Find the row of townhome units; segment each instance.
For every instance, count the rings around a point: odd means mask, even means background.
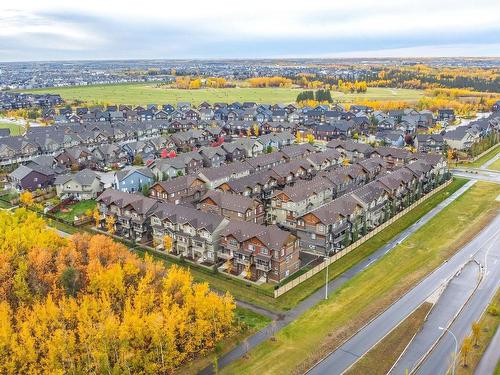
[[[169,251],[176,255],[181,255],[190,260],[209,265],[223,266],[235,275],[241,275],[247,277],[250,272],[252,280],[269,281],[280,281],[299,269],[299,246],[296,236],[275,226],[266,226],[256,223],[261,221],[264,213],[262,205],[250,198],[233,196],[238,203],[223,204],[226,208],[220,210],[209,206],[228,198],[223,196],[230,193],[211,191],[200,204],[200,209],[183,205],[164,202],[139,195],[107,189],[97,199],[101,216],[100,227],[105,229],[110,216],[114,217],[115,234],[127,239],[147,244],[151,243],[159,249],[164,249],[166,235],[171,239],[172,247]],[[221,212],[232,218],[227,218],[215,212]],[[243,215],[238,214],[243,210]]]
[[[293,231],[299,237],[302,250],[322,255],[330,255],[340,250],[375,228],[444,182],[447,177],[446,164],[442,158],[436,155],[423,159],[415,160],[404,166],[385,174],[349,193],[343,195],[319,207],[312,209],[298,217]]]

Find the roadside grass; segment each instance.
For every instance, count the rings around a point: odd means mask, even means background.
[[[174,104],[181,101],[186,101],[196,105],[206,101],[211,103],[220,102],[251,101],[259,103],[288,103],[295,102],[297,95],[305,89],[295,88],[253,88],[243,87],[219,89],[207,89],[189,90],[155,87],[155,83],[131,83],[125,84],[98,85],[56,88],[48,88],[29,90],[23,92],[39,92],[59,94],[66,100],[79,100],[87,102],[97,102],[117,104],[145,105],[150,103],[161,104],[169,103]],[[407,101],[417,101],[423,94],[422,90],[384,88],[369,88],[365,94],[348,94],[332,91],[332,99],[348,102],[356,100],[384,100]]]
[[[497,171],[500,171],[500,159],[497,160],[491,164],[488,168],[489,169]]]
[[[478,168],[482,166],[485,163],[492,158],[498,153],[500,152],[500,144],[499,142],[494,148],[477,160],[473,162],[469,163],[458,164],[458,166],[467,167]]]
[[[432,219],[419,230],[378,261],[346,283],[327,300],[310,309],[276,335],[275,341],[267,340],[248,353],[248,358],[243,358],[222,369],[221,374],[296,374],[303,373],[315,363],[333,350],[371,319],[375,317],[435,269],[464,245],[486,225],[498,211],[500,203],[495,200],[498,194],[498,185],[478,181],[474,186]]]
[[[485,351],[496,332],[500,324],[500,290],[498,290],[481,319],[480,318],[481,331],[477,347],[473,346],[471,351],[468,356],[468,366],[464,367],[461,365],[457,365],[456,370],[456,375],[470,375],[474,374],[475,370],[481,359]],[[496,308],[496,315],[491,313]]]
[[[349,369],[344,373],[347,375],[363,375],[367,374],[376,375],[385,375],[399,357],[412,338],[424,324],[425,318],[433,304],[425,302],[403,321],[381,341],[369,351],[357,362]]]
[[[2,121],[0,118],[0,128],[3,129],[5,128],[10,129],[10,135],[13,136],[18,136],[24,133],[24,129],[22,126],[8,122]]]
[[[67,212],[57,211],[54,215],[65,220],[69,221],[73,221],[75,216],[79,217],[85,214],[89,210],[93,210],[96,206],[96,200],[83,200],[65,208],[69,209]]]

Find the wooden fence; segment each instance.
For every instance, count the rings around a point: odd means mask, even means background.
[[[274,298],[277,298],[324,269],[328,266],[352,251],[363,243],[371,238],[400,218],[433,195],[448,186],[453,181],[450,179],[424,196],[405,209],[396,214],[396,215],[347,247],[328,258],[323,262],[315,267],[284,285],[274,290]]]

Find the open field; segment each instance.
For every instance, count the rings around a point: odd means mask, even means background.
[[[249,359],[241,359],[221,370],[222,374],[251,374],[262,373],[285,374],[303,373],[308,367],[333,350],[369,320],[376,316],[435,269],[477,234],[500,208],[500,203],[495,200],[498,194],[498,185],[481,182],[477,182],[473,187],[448,206],[414,234],[381,259],[349,281],[332,295],[330,299],[315,306],[278,333],[275,341],[267,340],[249,352]],[[446,228],[446,236],[443,236],[443,228]]]
[[[140,84],[125,84],[103,85],[38,89],[25,91],[27,92],[48,93],[60,94],[67,101],[79,100],[87,102],[100,102],[112,104],[126,104],[137,105],[174,103],[186,101],[197,105],[204,101],[211,103],[218,102],[241,102],[250,101],[260,103],[288,103],[295,102],[297,95],[304,89],[286,88],[238,88],[186,90],[155,87],[155,84],[138,83]],[[340,92],[332,92],[332,97],[343,102],[349,102],[356,99],[365,100],[382,100],[415,101],[424,94],[422,90],[382,88],[369,88],[366,94],[344,94]]]
[[[8,122],[2,121],[0,118],[0,127],[1,129],[6,128],[10,129],[10,132],[11,136],[17,136],[22,134],[23,132],[24,134],[24,129],[22,126]]]
[[[385,375],[389,371],[391,367],[401,354],[412,338],[423,325],[425,318],[433,305],[429,303],[424,303],[411,314],[381,341],[369,351],[344,374],[349,375],[362,375],[366,374],[377,375]]]
[[[493,337],[500,324],[500,290],[498,290],[487,310],[483,315],[479,322],[480,322],[481,330],[477,346],[473,346],[472,350],[468,356],[468,366],[464,367],[461,365],[457,365],[456,370],[456,375],[473,375],[477,366],[480,362],[481,358]],[[491,313],[495,308],[497,313],[496,315]],[[498,366],[497,370],[500,370],[500,362]]]

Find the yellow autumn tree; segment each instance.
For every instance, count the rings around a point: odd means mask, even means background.
[[[21,205],[28,207],[32,206],[34,203],[34,197],[32,192],[28,191],[24,191],[20,194],[19,199]]]
[[[307,137],[307,142],[311,144],[314,144],[315,138],[313,134],[309,133],[308,133],[306,137]]]
[[[108,215],[107,217],[106,215],[105,223],[107,232],[112,235],[114,234],[116,230],[115,225],[116,220],[114,216],[110,215]]]
[[[94,222],[96,228],[99,227],[101,218],[101,215],[97,207],[93,210],[92,215]]]
[[[255,136],[259,136],[260,129],[258,125],[258,124],[255,123],[253,126],[253,132]]]
[[[54,231],[48,230],[44,221],[24,208],[13,213],[0,211],[0,335],[0,374],[33,373],[153,373],[170,374],[187,362],[213,348],[224,338],[235,332],[233,326],[235,303],[229,294],[221,296],[211,291],[206,283],[195,283],[189,271],[175,266],[165,269],[164,265],[148,256],[142,259],[132,253],[124,246],[103,235],[77,234],[68,239],[59,237]]]
[[[164,250],[170,253],[173,249],[173,244],[172,237],[169,235],[165,235],[163,238],[163,242]]]

